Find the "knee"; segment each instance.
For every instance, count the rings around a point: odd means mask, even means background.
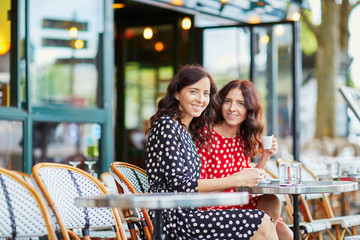
[[[278,199],[276,195],[262,195],[258,203],[257,208],[262,210],[269,214],[273,219],[275,222],[275,224],[278,220],[280,216],[281,212],[281,203],[279,199]]]
[[[291,229],[283,222],[278,222],[276,225],[276,231],[279,237],[279,239],[286,240],[292,240],[293,238],[293,233]]]
[[[262,220],[262,222],[259,228],[251,239],[253,240],[264,239],[274,240],[278,240],[278,237],[276,232],[276,228],[274,223],[271,219],[269,215],[265,214]]]

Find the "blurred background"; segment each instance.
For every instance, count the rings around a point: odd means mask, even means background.
[[[218,89],[233,79],[248,79],[254,82],[261,96],[267,123],[267,133],[277,136],[281,147],[277,157],[289,158],[299,161],[330,161],[329,157],[356,162],[360,153],[360,121],[359,117],[360,99],[358,92],[360,85],[360,30],[356,25],[360,20],[359,0],[311,0],[114,0],[65,0],[61,2],[52,0],[1,0],[0,8],[0,166],[30,173],[33,164],[46,161],[72,164],[99,174],[107,170],[113,160],[129,162],[144,168],[144,144],[146,140],[144,133],[148,126],[148,120],[155,113],[157,101],[164,95],[168,83],[181,66],[188,63],[200,63],[215,78]],[[349,87],[353,107],[349,109],[349,104],[339,90],[343,85]]]

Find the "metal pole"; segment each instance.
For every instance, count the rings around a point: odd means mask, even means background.
[[[293,152],[294,160],[300,161],[300,123],[299,116],[300,112],[299,101],[299,96],[302,78],[302,71],[301,73],[302,66],[302,62],[300,42],[300,26],[301,22],[296,20],[293,24],[293,52],[294,56],[293,61],[293,114]]]

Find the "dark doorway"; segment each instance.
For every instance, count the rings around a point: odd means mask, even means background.
[[[159,6],[154,6],[134,1],[122,1],[123,8],[115,9],[115,53],[116,75],[116,139],[115,143],[116,153],[115,160],[128,162],[145,168],[145,155],[144,150],[145,138],[144,133],[148,126],[148,120],[155,113],[157,102],[165,93],[168,84],[179,66],[195,61],[195,54],[192,47],[194,41],[192,29],[184,30],[181,25],[183,19],[187,17],[193,21],[193,16]],[[145,28],[150,36],[144,36]]]

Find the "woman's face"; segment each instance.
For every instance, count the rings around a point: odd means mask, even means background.
[[[209,103],[210,99],[210,81],[208,77],[204,77],[197,82],[191,85],[185,87],[181,90],[175,94],[175,98],[179,101],[179,108],[182,112],[183,116],[182,123],[188,126],[194,117],[199,117],[204,110],[205,110]]]
[[[247,115],[247,110],[245,106],[245,100],[241,90],[237,88],[235,88],[230,90],[226,96],[222,105],[222,115],[224,119],[224,123],[230,126],[234,127],[239,128],[242,122],[246,119]]]

